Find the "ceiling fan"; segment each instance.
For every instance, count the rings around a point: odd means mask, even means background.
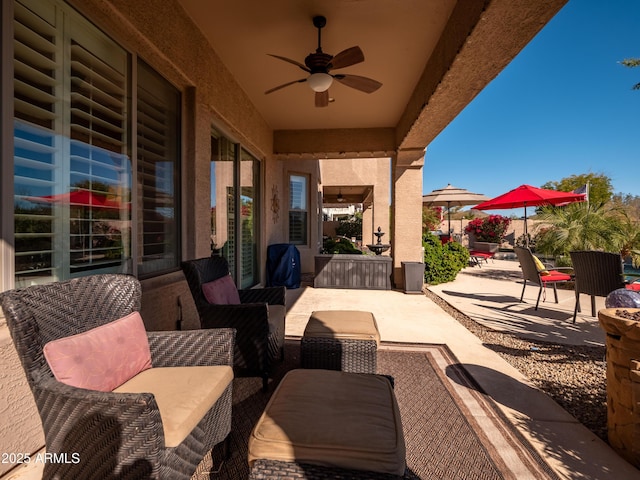
[[[328,90],[332,84],[334,79],[347,86],[366,93],[372,93],[381,87],[382,83],[366,77],[355,75],[329,73],[333,70],[344,68],[364,61],[364,55],[360,47],[355,46],[342,51],[334,56],[323,52],[321,46],[321,30],[326,24],[326,18],[322,16],[315,16],[312,23],[318,30],[318,46],[315,52],[308,55],[305,59],[303,64],[297,61],[278,55],[268,54],[273,57],[295,65],[310,74],[308,77],[292,81],[267,90],[264,94],[268,94],[294,84],[306,82],[315,93],[315,107],[326,107],[329,103],[329,95]]]

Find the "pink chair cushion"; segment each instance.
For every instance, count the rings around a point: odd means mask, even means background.
[[[144,370],[151,368],[151,356],[146,331],[139,312],[134,312],[124,317],[82,333],[49,342],[44,346],[44,356],[56,379],[61,382],[76,387],[101,391],[111,391]]]
[[[207,301],[211,304],[240,304],[239,294],[231,276],[227,275],[225,276],[210,282],[204,283],[202,286],[203,293]]]

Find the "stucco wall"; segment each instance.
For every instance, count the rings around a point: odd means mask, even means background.
[[[505,236],[505,242],[513,246],[516,239],[524,234],[524,220],[520,219],[512,219]],[[464,233],[464,229],[468,224],[470,220],[466,219],[451,219],[451,228],[453,235],[460,235],[462,232],[463,244],[468,246],[468,235]],[[534,219],[528,219],[527,222],[528,232],[533,237],[543,223]],[[448,226],[448,222],[445,215],[445,219],[441,222],[439,227],[442,232],[447,232]]]
[[[0,313],[0,419],[0,453],[34,453],[44,445],[44,437],[38,413],[22,367],[20,363],[4,319]],[[16,465],[0,463],[0,475],[5,473]]]

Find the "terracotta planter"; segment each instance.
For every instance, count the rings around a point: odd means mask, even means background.
[[[474,241],[473,245],[473,249],[478,251],[491,253],[495,253],[497,252],[499,248],[499,244],[497,243],[484,242]]]
[[[607,366],[607,423],[609,444],[622,456],[636,467],[640,467],[640,322],[624,318],[616,315],[616,310],[625,310],[637,313],[640,309],[628,308],[611,308],[599,310],[598,317],[600,324],[606,332]]]

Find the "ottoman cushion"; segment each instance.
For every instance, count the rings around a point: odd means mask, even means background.
[[[371,312],[351,310],[329,310],[325,311],[313,311],[304,332],[305,337],[327,338],[363,340],[375,340],[379,346],[380,340],[380,336],[374,316]]]
[[[249,464],[260,458],[289,462],[302,463],[403,475],[405,470],[405,447],[400,413],[391,384],[385,377],[367,374],[359,374],[319,369],[315,370],[294,370],[287,373],[274,393],[249,438]]]

